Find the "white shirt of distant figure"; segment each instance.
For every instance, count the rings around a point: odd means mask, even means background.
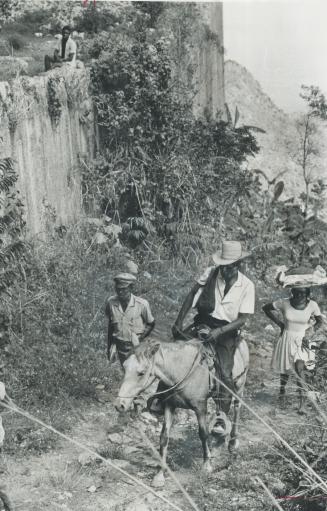
[[[68,61],[64,63],[67,64],[73,67],[76,67],[76,58],[77,46],[74,40],[73,40],[70,35],[66,42],[65,53],[63,57],[63,58],[67,58],[70,54],[73,54],[73,57],[71,61]],[[59,53],[60,56],[62,56],[62,36],[63,35],[59,34],[55,37],[59,40],[58,41],[55,48]]]
[[[5,433],[2,424],[2,419],[0,415],[0,447],[2,447],[4,439]],[[0,401],[2,401],[5,399],[6,393],[5,386],[1,381],[0,384]]]

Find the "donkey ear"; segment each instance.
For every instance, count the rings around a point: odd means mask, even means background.
[[[153,342],[150,341],[147,347],[146,352],[147,357],[149,357],[154,356],[159,349],[160,345],[160,342],[157,341]]]

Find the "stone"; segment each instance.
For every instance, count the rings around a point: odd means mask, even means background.
[[[118,433],[111,433],[113,434],[108,434],[108,439],[113,443],[122,444],[122,436]]]
[[[275,332],[275,328],[271,325],[269,324],[265,327],[265,331],[274,333]]]
[[[88,488],[87,489],[88,492],[91,493],[95,493],[97,489],[98,488],[94,485],[93,485]]]

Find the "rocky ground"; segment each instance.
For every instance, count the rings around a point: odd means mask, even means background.
[[[112,405],[117,393],[117,367],[109,380],[97,385],[97,401],[87,405],[80,403],[71,415],[69,437],[92,450],[148,485],[149,489],[145,490],[107,464],[67,440],[61,439],[51,448],[38,454],[4,453],[1,481],[5,483],[17,510],[32,511],[50,510],[83,511],[89,510],[142,511],[168,510],[170,506],[151,493],[151,482],[157,470],[157,462],[152,452],[144,443],[142,431],[157,447],[161,424],[146,412],[139,417],[119,416]],[[194,417],[191,412],[179,411],[173,430],[169,454],[169,464],[179,480],[192,497],[200,510],[213,509],[256,511],[273,509],[255,479],[259,475],[275,495],[284,496],[287,490],[285,483],[270,461],[280,458],[272,433],[247,410],[243,408],[240,429],[240,448],[237,455],[230,455],[225,445],[215,452],[213,474],[207,475],[201,472],[201,449]],[[269,329],[264,331],[266,343],[259,342],[248,332],[247,337],[252,352],[251,366],[245,400],[260,416],[283,436],[289,434],[290,428],[298,434],[309,426],[317,427],[314,412],[308,407],[304,417],[296,415],[296,399],[291,384],[287,409],[281,409],[276,401],[277,381],[269,371],[272,343],[270,342],[276,333]],[[166,487],[154,490],[183,510],[192,509],[173,480],[167,478]],[[4,425],[11,431],[17,427],[18,418],[7,411],[4,415]],[[33,434],[40,437],[47,432],[39,427]],[[19,418],[23,422],[28,419]]]

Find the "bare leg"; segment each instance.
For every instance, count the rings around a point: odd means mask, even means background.
[[[207,408],[206,403],[195,411],[197,418],[199,429],[199,436],[201,440],[203,451],[204,466],[203,467],[205,471],[210,472],[212,471],[211,462],[210,464],[211,454],[209,448],[208,442],[209,436],[209,431],[207,421]]]
[[[280,387],[279,400],[281,405],[284,406],[285,404],[285,388],[287,383],[289,379],[289,375],[287,374],[281,374],[280,377]]]
[[[239,445],[238,434],[238,429],[241,405],[239,400],[235,398],[234,404],[234,408],[233,421],[231,433],[229,442],[228,447],[229,451],[231,452],[237,449]],[[243,391],[242,391],[238,393],[242,398],[243,395]]]
[[[298,359],[295,363],[295,370],[297,377],[297,389],[299,397],[299,404],[298,413],[302,415],[304,413],[303,410],[304,398],[303,394],[304,390],[303,388],[304,378],[304,373],[305,365],[303,361]]]
[[[170,431],[172,426],[174,414],[174,409],[169,405],[165,403],[164,416],[164,420],[160,437],[160,453],[162,460],[162,465],[165,466],[166,464],[167,454],[169,441]],[[156,487],[160,487],[164,486],[165,481],[164,474],[164,469],[161,467],[158,473],[154,478],[151,484]]]

